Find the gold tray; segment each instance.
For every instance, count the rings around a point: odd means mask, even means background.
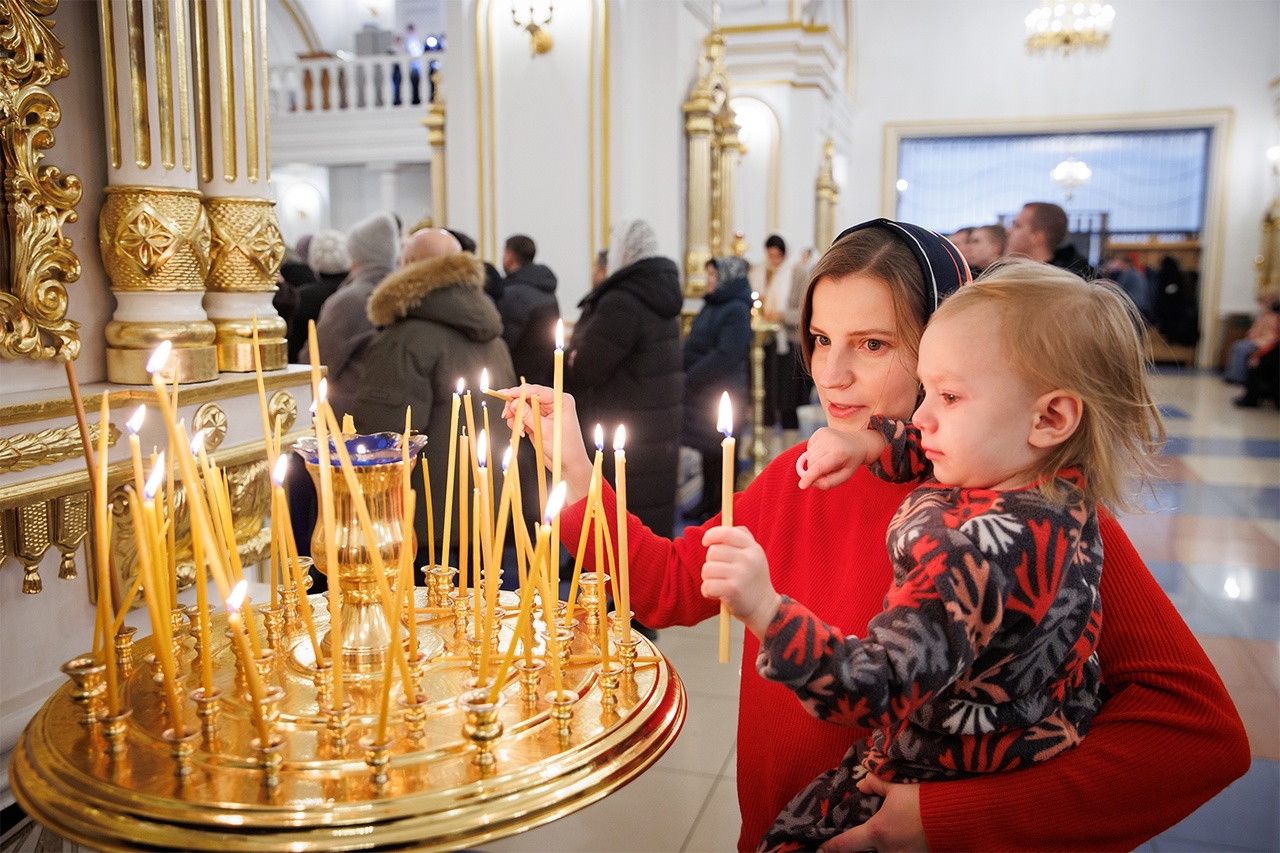
[[[358,739],[375,731],[381,682],[378,674],[343,682],[354,706],[345,746],[335,748],[305,666],[312,652],[305,634],[287,633],[268,682],[285,688],[275,729],[285,737],[278,785],[268,788],[248,744],[255,733],[247,704],[239,695],[233,654],[224,634],[226,617],[215,616],[215,686],[224,696],[216,734],[196,738],[190,776],[178,777],[170,744],[163,739],[163,697],[145,657],[151,637],[134,645],[135,670],[122,685],[125,708],[132,708],[123,752],[111,757],[101,724],[83,724],[84,711],[72,701],[73,684],[58,689],[28,724],[11,756],[10,782],[17,801],[32,818],[66,838],[100,850],[321,851],[372,849],[452,850],[524,831],[575,811],[621,787],[653,764],[676,739],[686,714],[685,689],[670,663],[643,637],[634,673],[622,675],[614,708],[605,706],[591,659],[600,650],[578,623],[563,684],[583,697],[574,705],[571,736],[560,740],[545,697],[528,704],[513,673],[503,688],[502,735],[494,744],[495,768],[483,774],[474,761],[475,747],[462,735],[465,715],[454,702],[471,676],[464,640],[454,636],[452,618],[419,618],[417,629],[423,646],[443,650],[420,681],[430,703],[421,739],[411,737],[394,702],[388,728],[393,740],[385,784],[376,786]],[[184,692],[200,686],[190,641],[185,639],[181,667]],[[318,631],[328,628],[322,596],[311,596]],[[189,732],[201,730],[189,697],[186,718]],[[550,674],[543,674],[538,696],[552,691]],[[502,637],[504,645],[515,617],[508,617]]]

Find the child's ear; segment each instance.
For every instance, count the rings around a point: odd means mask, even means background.
[[[1063,443],[1075,432],[1081,421],[1084,403],[1078,395],[1057,388],[1040,396],[1035,403],[1029,442],[1032,446],[1039,448],[1049,448]]]

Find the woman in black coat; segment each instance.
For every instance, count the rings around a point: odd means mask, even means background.
[[[670,536],[673,529],[684,377],[682,372],[679,319],[683,302],[677,266],[672,260],[657,255],[657,240],[649,224],[638,220],[618,224],[613,231],[608,257],[610,274],[580,304],[581,314],[567,348],[565,386],[574,396],[588,449],[594,446],[595,424],[602,423],[605,433],[604,473],[614,483],[613,437],[619,424],[626,425],[627,507],[659,535]]]
[[[748,362],[752,339],[751,320],[752,302],[746,262],[738,257],[713,258],[706,266],[706,291],[704,306],[695,319],[684,344],[685,400],[682,443],[699,451],[702,458],[703,489],[701,502],[685,515],[692,520],[702,521],[721,510],[723,464],[720,443],[723,437],[717,428],[721,395],[727,391],[732,402],[735,435],[739,434],[747,412]]]

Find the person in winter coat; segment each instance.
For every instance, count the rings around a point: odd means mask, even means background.
[[[524,376],[530,384],[552,384],[555,324],[561,315],[555,293],[557,282],[556,276],[547,266],[533,262],[537,247],[530,237],[517,234],[506,240],[502,262],[506,275],[498,305],[503,324],[503,338],[509,349],[517,376]]]
[[[348,234],[348,251],[352,264],[352,273],[335,294],[324,303],[317,322],[317,338],[321,363],[328,367],[328,400],[339,419],[345,413],[356,414],[355,401],[364,367],[364,352],[376,331],[366,312],[366,305],[375,288],[395,267],[399,246],[399,230],[395,218],[389,213],[379,212],[357,223]],[[309,354],[303,354],[300,359],[309,360]]]
[[[566,354],[565,389],[574,395],[588,446],[594,444],[594,427],[598,422],[604,426],[606,444],[611,448],[618,425],[625,425],[628,508],[656,533],[669,536],[673,528],[684,376],[681,367],[680,320],[683,298],[676,263],[657,254],[657,239],[651,227],[641,219],[620,223],[613,228],[608,252],[609,276],[579,303],[581,312]],[[607,480],[614,483],[614,454],[605,451],[602,464]]]
[[[498,311],[482,290],[485,279],[483,263],[473,255],[463,252],[456,238],[441,229],[425,229],[407,239],[398,269],[379,284],[368,301],[368,321],[378,329],[365,354],[365,370],[356,396],[355,423],[360,432],[403,431],[406,406],[412,406],[412,427],[429,437],[424,456],[429,465],[437,555],[428,556],[426,501],[418,474],[413,477],[418,500],[415,520],[420,566],[437,562],[442,537],[452,399],[460,378],[471,392],[478,430],[481,417],[477,391],[482,370],[487,368],[492,387],[514,386],[516,379],[501,333],[502,327]],[[502,480],[501,460],[511,433],[501,417],[491,417],[490,460],[494,460],[494,488],[500,491]],[[451,551],[459,543],[456,506],[452,516]]]
[[[707,262],[705,305],[694,320],[684,344],[683,365],[685,372],[684,418],[681,443],[701,453],[703,485],[701,502],[684,515],[691,520],[702,521],[720,512],[723,460],[720,444],[722,436],[717,429],[721,394],[730,393],[734,418],[734,434],[739,435],[747,414],[747,370],[752,338],[751,319],[752,302],[746,261],[738,257],[719,257]]]
[[[289,322],[287,334],[289,362],[297,362],[307,340],[309,322],[318,319],[323,304],[334,294],[351,271],[351,261],[347,248],[347,237],[343,232],[332,229],[324,229],[309,240],[308,265],[314,273],[311,281],[301,284],[298,291],[298,305]]]

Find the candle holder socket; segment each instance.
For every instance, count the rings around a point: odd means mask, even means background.
[[[383,793],[389,777],[387,771],[390,761],[391,747],[395,739],[388,735],[385,740],[380,743],[375,742],[375,737],[366,735],[361,737],[358,742],[364,754],[365,763],[370,767],[372,783],[379,794]]]
[[[278,651],[281,647],[284,636],[285,618],[285,608],[281,606],[261,608],[267,636],[267,643],[270,649]]]
[[[632,639],[626,640],[618,638],[613,641],[625,676],[630,677],[634,676],[639,645],[641,641],[640,637],[633,633]]]
[[[453,587],[453,576],[457,574],[457,569],[447,566],[433,565],[426,572],[428,596],[428,606],[435,607],[443,607],[448,606],[449,597]]]
[[[420,692],[415,694],[412,700],[403,695],[397,698],[397,702],[404,712],[404,719],[409,737],[414,740],[420,740],[424,735],[425,722],[427,714],[428,701],[426,695]]]
[[[520,660],[515,663],[515,667],[519,674],[520,690],[522,699],[527,706],[536,706],[539,696],[539,689],[541,678],[547,666],[546,661],[538,658],[532,658],[528,661]]]
[[[104,714],[100,719],[107,752],[114,759],[121,757],[127,749],[127,742],[128,722],[134,712],[131,708],[124,708],[118,714],[111,716]]]
[[[174,728],[167,728],[162,734],[162,740],[170,747],[170,754],[175,762],[174,775],[183,781],[193,773],[192,757],[194,753],[195,740],[201,737],[201,731],[195,729],[178,736]]]
[[[275,789],[280,783],[279,774],[283,761],[283,752],[284,738],[278,734],[270,733],[265,744],[259,736],[250,740],[249,747],[256,757],[256,764],[263,771],[262,786],[269,789]]]
[[[583,572],[580,577],[580,606],[584,613],[584,630],[589,634],[593,635],[599,631],[601,601],[598,593],[599,584],[604,584],[607,598],[610,575],[604,574],[599,580],[597,572]]]
[[[317,705],[322,708],[332,705],[332,663],[326,659],[324,662],[313,662],[309,672],[316,691]]]
[[[106,665],[100,663],[91,655],[81,655],[62,665],[61,669],[69,678],[73,685],[71,696],[72,700],[80,709],[78,718],[81,725],[92,726],[99,723],[107,688],[105,681]]]
[[[617,709],[618,701],[617,692],[620,682],[620,677],[623,671],[623,666],[620,662],[611,660],[607,667],[602,663],[595,666],[593,670],[596,674],[601,693],[600,704],[607,712]]]
[[[207,696],[203,687],[193,690],[191,694],[196,706],[197,716],[201,723],[201,730],[207,743],[212,743],[216,737],[218,728],[218,719],[221,707],[222,692],[216,688]]]
[[[489,702],[489,692],[486,688],[464,692],[457,700],[458,706],[465,712],[465,720],[462,731],[464,736],[476,746],[476,753],[473,760],[482,773],[491,772],[497,762],[493,751],[493,744],[503,733],[503,723],[498,718],[499,711],[505,702],[505,698],[501,693],[495,702]]]
[[[122,681],[127,679],[132,675],[134,668],[134,655],[133,646],[137,627],[124,625],[120,628],[114,639],[114,649],[119,676]]]
[[[347,743],[347,734],[350,724],[350,717],[355,705],[350,700],[346,700],[342,708],[335,708],[330,705],[323,706],[322,710],[326,718],[326,728],[329,732],[331,744],[340,750]]]
[[[570,737],[572,726],[573,707],[580,697],[575,691],[564,689],[558,692],[554,691],[547,693],[545,697],[551,707],[550,717],[556,727],[556,733],[563,745]]]
[[[185,652],[185,639],[188,633],[187,627],[188,623],[185,606],[176,606],[171,609],[170,616],[170,625],[173,657],[177,671],[181,672],[182,662]]]

